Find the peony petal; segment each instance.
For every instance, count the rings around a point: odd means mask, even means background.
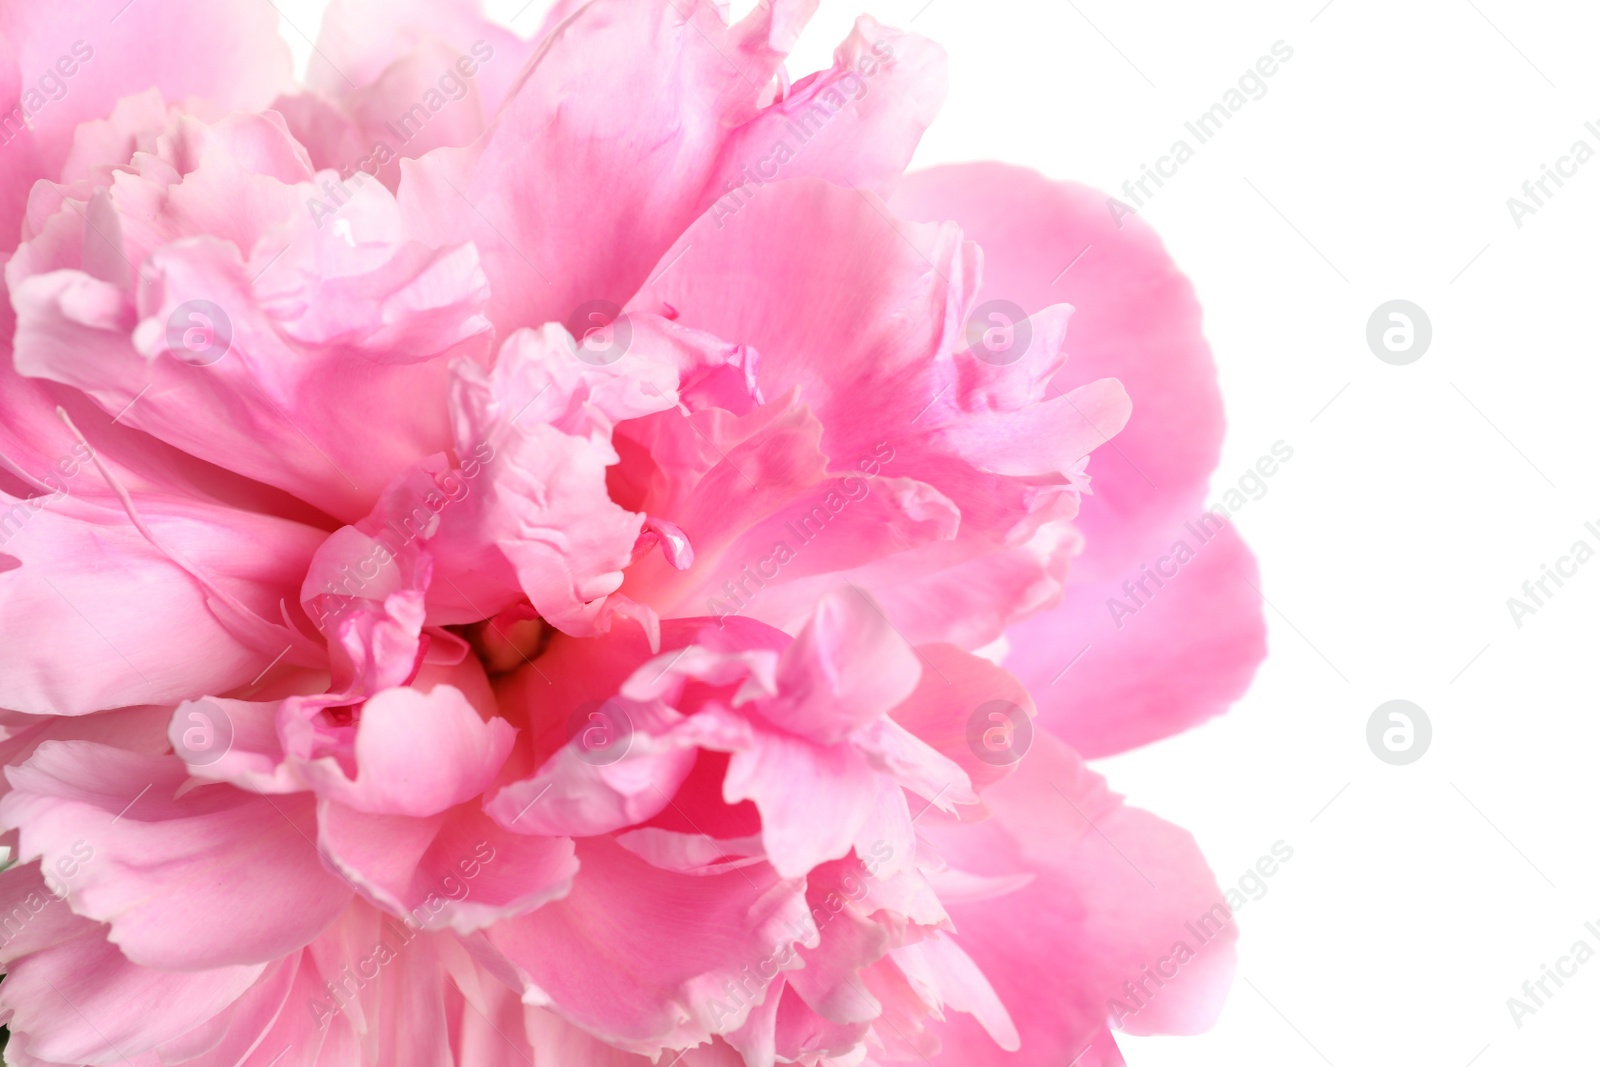
[[[850,852],[861,827],[871,815],[877,800],[878,777],[866,757],[849,745],[822,746],[787,734],[760,731],[752,736],[752,748],[733,754],[723,792],[730,803],[751,799],[760,811],[768,859],[783,877],[799,878],[820,862],[841,858]]]
[[[402,200],[418,232],[441,244],[473,239],[483,253],[494,292],[492,316],[502,333],[548,321],[564,322],[589,302],[622,305],[646,279],[653,264],[701,210],[723,146],[734,128],[755,114],[761,95],[817,0],[781,0],[759,6],[731,28],[711,0],[694,0],[681,10],[668,0],[596,0],[575,13],[543,46],[487,135],[468,149],[443,149],[403,166]]]
[[[923,829],[952,866],[991,874],[1031,872],[1035,879],[1000,900],[952,904],[949,911],[961,933],[960,945],[991,984],[1016,1026],[1028,1057],[1065,1062],[1089,1048],[1109,1048],[1108,1023],[1116,1016],[1135,1032],[1195,1033],[1213,1023],[1232,977],[1236,934],[1215,881],[1189,835],[1145,813],[1125,807],[1067,746],[1042,731],[1015,774],[983,795],[995,817],[986,823],[954,829],[932,826]],[[976,1024],[959,1022],[940,1033],[945,1048],[937,1062],[979,1064],[1009,1062]],[[1191,956],[1157,988],[1143,970],[1171,957],[1181,941]],[[1123,983],[1144,983],[1149,995],[1118,1009],[1130,997]],[[1031,916],[1027,924],[1013,921],[1018,913]]]
[[[986,660],[948,645],[926,645],[916,650],[928,667],[923,673],[917,689],[890,713],[893,721],[961,769],[979,791],[1007,776],[1016,761],[1009,758],[1013,751],[1018,758],[1026,754],[1025,742],[1031,735],[1009,717],[1018,713],[1032,720],[1035,707],[1027,689],[1016,677]],[[985,733],[978,733],[978,748],[971,743],[975,718],[985,731],[1000,725],[992,716],[998,713],[1006,718],[1004,735],[989,738],[1014,745],[1011,752],[993,752],[983,747]]]
[[[363,91],[390,78],[395,67],[430,53],[429,45],[444,45],[453,53],[450,64],[428,69],[432,85],[417,84],[398,107],[381,112],[386,120],[402,114],[431,87],[451,100],[442,107],[465,107],[468,101],[455,95],[457,90],[441,80],[458,56],[472,60],[456,69],[457,79],[474,87],[485,118],[493,117],[542,37],[542,32],[525,42],[484,16],[482,0],[336,0],[324,9],[318,41],[306,71],[307,86],[333,99],[364,95]]]
[[[805,178],[766,185],[737,215],[721,221],[703,215],[662,259],[678,263],[637,295],[630,306],[642,309],[671,306],[684,324],[754,347],[761,353],[761,388],[770,397],[795,389],[823,424],[821,448],[837,469],[850,469],[872,457],[886,439],[895,444],[936,428],[932,420],[918,419],[938,392],[939,358],[954,349],[968,287],[975,285],[975,252],[955,226],[897,222],[873,195]],[[769,299],[775,288],[787,294],[783,300]]]
[[[291,79],[292,63],[288,47],[278,33],[278,14],[248,0],[158,0],[127,12],[124,0],[88,0],[65,8],[10,3],[0,10],[0,34],[8,43],[0,79],[10,90],[0,94],[0,110],[10,116],[20,104],[34,116],[0,157],[0,251],[14,248],[28,184],[35,178],[56,179],[78,123],[107,115],[119,98],[155,85],[166,99],[206,98],[221,111],[264,107]]]
[[[428,817],[478,796],[494,779],[512,747],[516,730],[501,717],[485,722],[465,695],[453,685],[439,685],[426,692],[416,688],[400,687],[383,690],[363,703],[354,743],[355,778],[349,778],[333,759],[319,759],[302,767],[300,773],[323,795],[362,812]]]
[[[220,506],[173,499],[140,501],[142,532],[122,510],[92,506],[63,495],[16,500],[0,495],[0,528],[6,531],[0,570],[0,615],[5,621],[0,651],[0,705],[41,714],[82,714],[113,707],[178,701],[198,693],[223,692],[252,681],[278,657],[306,647],[306,640],[277,621],[322,533],[308,526]],[[64,645],[99,651],[83,660],[66,660],[47,651]],[[99,474],[78,474],[86,482]]]
[[[649,866],[603,838],[580,841],[577,854],[583,870],[568,898],[491,928],[488,940],[533,983],[524,1001],[548,1002],[552,1009],[607,1041],[651,1055],[668,1036],[681,1032],[683,1045],[705,1040],[710,1032],[738,1028],[749,1011],[749,1000],[728,1004],[724,982],[752,982],[750,972],[761,960],[789,958],[806,910],[799,884],[778,879],[769,869],[753,868],[701,877],[666,872]],[[689,923],[701,934],[687,942],[677,934]]]
[[[945,56],[942,48],[920,37],[884,26],[863,15],[835,52],[833,67],[806,77],[728,139],[712,186],[715,203],[707,205],[713,218],[721,219],[737,212],[771,180],[817,177],[835,184],[866,188],[886,197],[896,185],[923,134],[940,109],[946,93]]]
[[[134,754],[87,741],[45,743],[21,768],[6,768],[13,789],[0,803],[0,821],[21,829],[21,855],[43,859],[48,868],[75,858],[80,866],[68,889],[68,899],[78,913],[110,924],[109,938],[136,963],[178,971],[268,962],[306,944],[331,923],[349,902],[349,889],[322,867],[311,841],[315,816],[310,797],[261,798],[223,786],[209,786],[176,796],[187,776],[177,759]]]
[[[103,1065],[124,1063],[188,1032],[230,1006],[254,984],[265,969],[264,964],[175,972],[138,966],[128,960],[95,927],[87,925],[83,933],[73,939],[10,964],[0,996],[0,1011],[5,1011],[16,1045],[8,1046],[7,1057],[15,1062]]]
[[[415,927],[468,933],[535,908],[568,892],[577,869],[571,840],[507,832],[487,817],[475,801],[427,818],[362,813],[335,802],[323,801],[319,809],[320,847],[331,864],[379,906]]]
[[[1094,503],[1079,520],[1091,548],[1080,563],[1084,580],[1118,577],[1161,543],[1165,531],[1197,512],[1220,452],[1223,421],[1213,360],[1200,328],[1200,309],[1189,281],[1176,269],[1155,233],[1140,217],[1123,217],[1119,228],[1106,195],[1079,184],[1051,181],[1034,172],[993,162],[936,168],[907,175],[890,203],[904,217],[933,221],[954,220],[984,251],[984,281],[977,300],[1006,299],[1030,314],[1063,301],[1076,308],[1067,337],[1068,363],[1055,377],[1051,391],[1063,395],[1077,385],[1107,376],[1120,380],[1133,406],[1127,428],[1093,461]]]
[[[968,955],[948,936],[935,935],[922,941],[896,950],[897,961],[909,955],[921,955],[937,981],[939,997],[944,1005],[972,1016],[1004,1052],[1016,1052],[1020,1047],[1020,1038],[1016,1027],[989,981]]]
[[[393,199],[383,189],[361,190],[331,227],[305,203],[321,201],[308,164],[279,121],[237,115],[209,127],[180,117],[163,138],[174,158],[137,156],[138,170],[118,170],[108,199],[123,228],[117,258],[139,272],[136,294],[90,274],[87,238],[106,233],[74,203],[80,192],[38,195],[42,230],[6,267],[18,315],[17,370],[82,389],[110,414],[192,454],[297,495],[342,520],[364,517],[384,486],[409,463],[448,448],[447,363],[455,354],[482,358],[488,348],[487,283],[470,246],[436,250],[400,240]]]
[[[779,697],[760,703],[761,715],[778,727],[826,745],[837,744],[858,728],[877,721],[916,690],[922,667],[914,652],[879,609],[858,591],[850,590],[825,597],[780,661],[778,671]]]
[[[572,355],[571,338],[553,323],[540,331],[519,331],[503,345],[491,372],[464,360],[454,367],[457,452],[481,462],[483,474],[444,520],[431,548],[449,585],[437,613],[442,620],[477,619],[499,611],[525,594],[544,619],[567,632],[589,634],[609,624],[603,610],[607,596],[619,588],[644,519],[615,505],[606,492],[606,468],[617,460],[609,441],[609,417],[670,407],[675,375],[671,367],[640,362],[656,371],[660,387],[601,372],[587,373]],[[524,424],[521,418],[539,402],[546,405]],[[571,412],[567,420],[547,421],[555,412]]]
[[[1169,550],[1149,559],[1158,571],[1174,570],[1171,579],[1147,579],[1148,571],[1128,572],[1133,591],[1113,582],[1069,586],[1061,606],[1014,626],[1006,666],[1027,683],[1037,702],[1042,722],[1089,756],[1111,755],[1187,729],[1221,713],[1244,692],[1266,652],[1264,621],[1255,560],[1234,529],[1208,518],[1173,531],[1171,545],[1184,544],[1186,557]]]
[[[593,714],[598,726],[580,725],[578,734],[539,769],[537,774],[502,791],[486,806],[490,815],[502,825],[522,833],[590,836],[617,831],[649,820],[669,804],[673,794],[692,769],[697,755],[692,740],[671,737],[668,723],[647,716],[650,709],[613,700]],[[602,742],[611,742],[610,731],[626,728],[625,749],[616,760],[597,764],[582,734],[599,729]],[[611,722],[609,716],[627,716],[625,725]]]
[[[890,932],[855,906],[848,886],[860,887],[852,880],[840,885],[835,871],[826,866],[813,873],[808,898],[812,911],[812,921],[820,936],[817,946],[798,949],[805,966],[784,976],[788,985],[815,1013],[832,1022],[845,1024],[870,1022],[880,1014],[882,1006],[862,991],[857,972],[884,956],[891,946]]]

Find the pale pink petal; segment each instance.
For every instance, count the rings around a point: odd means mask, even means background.
[[[290,492],[349,522],[364,516],[383,487],[408,464],[449,445],[447,386],[449,357],[486,354],[489,325],[479,312],[488,293],[471,248],[436,250],[397,240],[393,199],[382,189],[362,190],[331,227],[304,206],[313,176],[279,123],[242,117],[208,127],[180,119],[170,139],[181,148],[172,161],[140,156],[140,174],[120,173],[109,197],[96,192],[89,205],[109,203],[107,225],[90,225],[70,197],[44,216],[43,230],[6,268],[14,302],[19,309],[16,363],[20,372],[80,387],[107,412],[192,454]],[[76,269],[91,264],[88,247],[103,236],[120,246],[110,263],[138,270],[137,291]],[[112,218],[120,220],[121,237],[107,229]],[[199,230],[207,236],[170,244]]]
[[[1020,1046],[1020,1037],[1014,1024],[988,979],[952,937],[935,934],[924,940],[895,950],[895,960],[904,967],[907,959],[919,956],[933,978],[938,996],[943,1005],[971,1015],[1003,1051],[1016,1052]]]
[[[330,75],[338,84],[325,87],[335,105],[311,93],[280,99],[273,106],[280,111],[319,169],[331,168],[346,176],[357,172],[376,178],[392,191],[398,187],[400,158],[416,158],[435,148],[469,144],[482,134],[493,114],[478,74],[490,69],[498,50],[481,37],[458,46],[429,35],[383,69],[371,83],[352,87],[338,71]],[[312,62],[326,74],[330,68],[316,53]],[[515,56],[502,54],[500,58],[515,64]],[[388,14],[383,23],[396,25]],[[495,37],[509,37],[498,30]]]
[[[1002,475],[1023,476],[1072,472],[1086,455],[1121,432],[1129,417],[1131,404],[1120,382],[1114,379],[1103,379],[1078,388],[1065,395],[1018,412],[997,412],[968,416],[940,430],[935,440],[977,467]]]
[[[422,628],[426,613],[425,596],[432,577],[432,559],[415,544],[396,539],[392,525],[381,523],[385,512],[381,509],[357,526],[338,529],[317,549],[299,594],[307,616],[328,641],[332,690],[355,697],[367,697],[382,689],[405,684],[417,671],[423,648]]]
[[[1056,604],[1081,541],[1066,523],[1051,523],[1023,543],[1000,549],[980,541],[935,542],[860,567],[848,576],[871,593],[912,644],[944,643],[975,649],[995,642],[1015,622]]]
[[[428,54],[429,46],[445,45],[451,50],[450,64],[429,69],[431,85],[417,84],[403,104],[407,106],[420,100],[425,89],[434,88],[448,103],[424,102],[431,111],[466,107],[469,103],[449,82],[439,83],[459,57],[472,61],[455,69],[457,81],[473,85],[485,118],[492,118],[543,34],[524,40],[484,17],[482,0],[335,0],[324,9],[316,50],[307,66],[307,86],[335,99],[346,98],[384,80],[398,63],[414,62],[419,53]],[[404,113],[404,106],[384,113],[385,120]],[[533,21],[525,18],[521,23],[524,29]]]
[[[228,1007],[257,981],[265,965],[233,966],[203,970],[165,971],[134,965],[92,925],[81,936],[9,964],[0,1003],[17,1044],[6,1055],[21,1062],[99,1065],[124,1063],[182,1035]]]
[[[730,137],[712,183],[711,216],[721,218],[738,212],[751,196],[759,196],[764,185],[778,178],[818,177],[836,184],[863,187],[885,196],[895,187],[922,135],[939,110],[946,94],[944,49],[922,38],[884,26],[864,15],[834,53],[834,66],[801,79],[781,98]]]
[[[1234,530],[1211,517],[1174,529],[1168,550],[1151,555],[1150,566],[1173,577],[1149,579],[1147,570],[1130,571],[1123,581],[1142,583],[1129,589],[1114,581],[1069,586],[1060,607],[1014,626],[1006,666],[1028,685],[1038,704],[1042,723],[1089,756],[1111,755],[1186,729],[1224,712],[1246,689],[1266,651],[1264,618],[1255,559]],[[1173,547],[1185,544],[1185,555],[1174,554]]]
[[[846,856],[877,801],[878,776],[865,756],[849,745],[822,746],[781,732],[759,732],[753,735],[750,748],[733,754],[724,789],[728,801],[752,800],[761,812],[767,854],[775,869],[786,877],[801,877],[818,863]]]
[[[313,845],[314,813],[310,797],[259,797],[216,784],[178,795],[187,777],[179,760],[131,753],[88,742],[71,741],[43,744],[25,766],[6,769],[13,789],[0,804],[0,820],[21,830],[21,857],[42,859],[48,869],[85,846],[91,854],[68,885],[68,899],[77,912],[111,924],[109,937],[133,961],[156,967],[187,970],[266,962],[304,945],[324,929],[349,903],[349,889],[322,867]]]
[[[1013,369],[1015,383],[973,370],[962,323],[975,298],[980,255],[955,226],[899,222],[869,194],[802,179],[765,185],[734,217],[699,220],[661,261],[673,265],[632,301],[637,309],[669,307],[686,323],[761,350],[760,385],[767,396],[795,388],[823,427],[819,445],[832,469],[916,479],[959,515],[960,525],[863,543],[881,554],[876,560],[840,555],[835,563],[874,596],[913,642],[948,641],[976,647],[993,641],[1015,620],[1048,605],[1058,596],[1077,537],[1065,524],[1077,514],[1084,456],[1116,433],[1127,417],[1127,399],[1115,381],[1096,382],[1071,395],[1045,398],[1039,386],[1042,376],[1059,365],[1065,312],[1055,308],[1039,332],[1040,356]],[[774,570],[773,547],[751,544],[726,574],[752,611],[787,628],[798,625],[800,590],[750,597],[744,566]],[[703,456],[658,430],[638,435],[665,469],[697,468]],[[731,507],[689,535],[696,544],[719,544],[714,524],[746,518]],[[832,563],[805,541],[808,554],[789,546],[804,568]],[[701,428],[737,468],[739,458],[712,431]],[[762,295],[780,286],[798,299],[773,302]],[[685,520],[671,505],[652,503],[648,510]],[[819,580],[804,592],[814,597],[824,591]],[[685,586],[687,578],[651,578]]]
[[[878,720],[916,690],[922,667],[915,653],[873,603],[857,590],[845,590],[824,598],[780,661],[777,680],[781,695],[760,705],[761,715],[776,726],[824,745],[837,744],[858,728]]]
[[[673,831],[654,826],[647,826],[617,834],[615,838],[618,844],[652,865],[666,870],[692,874],[708,874],[765,860],[765,850],[760,834],[741,837],[710,837],[707,832],[693,830]]]
[[[594,718],[577,724],[577,733],[530,779],[512,784],[487,803],[488,813],[501,824],[520,833],[589,836],[611,832],[645,822],[666,807],[696,761],[692,738],[674,738],[671,727],[682,718],[669,711],[613,698],[589,714]],[[620,755],[610,760],[604,750],[606,744],[618,744]],[[596,730],[594,745],[586,735]],[[626,737],[612,736],[625,730]]]
[[[730,758],[725,752],[702,749],[693,770],[672,798],[672,803],[639,829],[616,835],[619,844],[650,862],[665,869],[694,873],[717,873],[766,860],[761,818],[756,806],[748,801],[729,803],[722,794]]]
[[[207,98],[220,111],[263,107],[289,82],[292,70],[289,49],[278,33],[278,13],[248,0],[159,0],[117,19],[125,0],[88,0],[67,8],[20,4],[7,5],[0,14],[0,31],[8,43],[5,66],[0,73],[8,91],[0,93],[0,110],[9,115],[20,105],[35,115],[32,128],[14,136],[0,157],[0,251],[14,248],[27,184],[34,177],[56,179],[78,123],[106,115],[119,98],[156,86],[166,99]]]
[[[47,950],[87,934],[99,937],[103,932],[99,925],[74,913],[66,900],[67,882],[75,876],[88,851],[80,846],[78,856],[69,856],[59,866],[52,864],[47,871],[43,866],[30,863],[13,863],[0,873],[0,906],[9,921],[0,931],[0,961],[8,968],[19,959]]]
[[[988,980],[1020,1033],[1021,1047],[1030,1058],[1069,1060],[1091,1047],[1109,1047],[1107,1028],[1113,1017],[1134,1032],[1195,1033],[1213,1023],[1232,978],[1236,933],[1215,881],[1189,834],[1120,802],[1069,748],[1042,731],[1014,775],[984,792],[994,818],[985,823],[948,829],[931,825],[925,830],[952,867],[988,874],[1031,873],[1034,880],[1004,897],[949,906],[964,950]],[[958,1022],[939,1033],[944,1049],[938,1062],[977,1064],[1008,1062],[989,1037],[975,1024]],[[1171,973],[1159,988],[1144,973],[1147,966]],[[1172,955],[1182,942],[1193,957],[1175,967]],[[1124,985],[1148,991],[1133,1003]],[[1118,1013],[1118,1004],[1127,1001],[1130,1012]]]
[[[182,703],[169,715],[168,738],[172,751],[187,762],[189,775],[210,782],[227,782],[253,793],[272,794],[298,792],[309,787],[287,760],[277,725],[283,710],[283,701],[251,701],[209,697]]]
[[[333,759],[319,759],[303,766],[300,772],[322,795],[363,812],[423,817],[437,814],[479,795],[494,779],[509,753],[516,730],[501,717],[485,722],[465,695],[452,685],[439,685],[428,692],[406,686],[383,690],[363,703],[354,743],[355,777],[350,778]]]
[[[61,169],[60,179],[64,184],[87,180],[95,184],[109,186],[112,182],[111,169],[128,164],[135,152],[158,152],[157,135],[170,124],[172,116],[167,103],[158,89],[152,88],[119,99],[106,118],[95,118],[84,121],[74,131],[71,148]]]
[[[881,719],[858,730],[851,738],[853,745],[867,755],[873,766],[896,782],[927,800],[928,804],[950,811],[956,804],[975,804],[977,800],[968,775],[957,762],[942,754],[891,719]]]
[[[225,1010],[183,1035],[157,1047],[156,1052],[163,1064],[181,1062],[193,1067],[232,1067],[244,1060],[276,1019],[290,1007],[288,999],[301,969],[303,954],[293,953],[267,966],[255,983]]]
[[[577,869],[571,840],[508,832],[486,817],[475,801],[427,818],[368,814],[325,800],[319,808],[320,846],[334,867],[376,904],[415,927],[468,933],[533,909],[567,893]]]
[[[786,1061],[797,1061],[807,1054],[847,1058],[868,1034],[869,1026],[864,1023],[840,1024],[827,1019],[815,1012],[794,992],[786,991],[780,1002],[775,1023],[777,1052]],[[861,996],[871,996],[863,989]]]
[[[661,259],[678,262],[636,296],[629,307],[647,310],[670,305],[685,324],[755,348],[761,353],[760,384],[765,395],[778,398],[794,387],[822,424],[821,447],[834,469],[854,469],[888,439],[898,451],[902,441],[937,429],[938,421],[921,415],[936,398],[960,329],[965,300],[976,285],[976,251],[955,226],[898,222],[875,196],[805,178],[779,181],[762,189],[738,214],[726,219],[699,218]],[[773,301],[767,295],[780,284],[787,298]],[[917,475],[896,465],[893,473]]]
[[[760,993],[761,1000],[749,1013],[743,1025],[723,1037],[735,1054],[729,1057],[732,1067],[775,1067],[777,1051],[776,1019],[779,1008],[787,994],[786,983],[787,975],[782,975]]]
[[[632,507],[672,516],[694,548],[694,561],[683,569],[647,555],[629,567],[625,589],[633,596],[668,607],[669,614],[750,617],[797,630],[810,615],[820,597],[839,588],[838,572],[924,544],[953,537],[962,518],[953,504],[928,483],[882,475],[870,464],[858,472],[827,474],[819,445],[820,424],[792,395],[738,418],[723,412],[667,413],[624,424],[618,437],[622,459],[616,480]],[[649,461],[632,445],[650,448]]]
[[[826,869],[814,873],[808,899],[821,942],[814,947],[801,947],[798,951],[805,966],[785,975],[787,984],[811,1009],[832,1022],[844,1024],[870,1022],[879,1015],[882,1006],[862,991],[857,972],[884,956],[892,944],[889,931],[856,908],[839,890]]]
[[[157,704],[122,708],[84,716],[48,716],[17,712],[0,712],[0,765],[17,766],[27,761],[41,744],[51,741],[78,740],[97,742],[129,751],[158,755],[168,750],[167,725],[172,716],[171,709]],[[9,791],[9,781],[0,780],[0,792]]]
[[[1100,377],[1120,380],[1133,406],[1126,430],[1116,436],[1116,449],[1098,451],[1092,466],[1094,498],[1078,520],[1092,549],[1081,563],[1085,578],[1119,578],[1158,545],[1166,530],[1197,513],[1220,450],[1223,422],[1215,371],[1192,286],[1173,263],[1152,229],[1138,216],[1113,217],[1108,195],[1079,184],[1051,181],[1032,171],[993,162],[935,168],[906,176],[890,205],[908,218],[956,222],[984,251],[983,285],[977,300],[1006,299],[1030,314],[1064,301],[1076,309],[1066,335],[1067,365],[1054,376],[1053,391],[1060,394]]]
[[[132,428],[75,389],[45,379],[22,377],[12,365],[9,328],[0,347],[0,468],[19,480],[18,495],[53,497],[70,496],[122,511],[117,486],[138,501],[157,496],[217,503],[316,526],[327,523],[326,517],[289,494],[232,474]],[[0,315],[9,315],[11,302],[6,300]],[[99,473],[108,470],[111,481]]]
[[[685,1046],[742,1025],[749,1003],[731,1011],[717,1003],[726,980],[750,980],[743,970],[771,957],[788,958],[806,909],[799,884],[777,878],[769,869],[753,868],[701,877],[666,872],[649,866],[601,837],[578,843],[581,872],[569,896],[529,914],[494,926],[488,940],[531,982],[525,1001],[546,1004],[568,1019],[623,1048],[651,1054],[675,1034]],[[690,923],[700,934],[687,941],[677,934]]]
[[[24,1066],[49,1062],[120,1063],[133,1054],[141,1066],[153,1042],[163,1050],[179,1047],[201,1051],[220,1040],[231,1016],[250,1011],[250,1004],[276,987],[281,1001],[283,964],[221,968],[183,974],[164,973],[132,965],[105,939],[106,927],[74,914],[61,893],[60,872],[47,882],[36,865],[13,866],[0,875],[0,912],[7,916],[0,954],[8,971],[7,986],[0,994],[0,1012],[6,1013],[12,1029],[7,1061]]]
[[[402,167],[402,198],[418,235],[437,244],[473,239],[481,249],[493,288],[493,318],[502,332],[547,321],[564,322],[590,301],[622,305],[645,280],[658,259],[702,209],[723,147],[734,128],[755,116],[767,85],[817,0],[782,0],[759,6],[731,28],[711,0],[676,6],[666,0],[597,0],[580,10],[548,40],[484,139],[465,149],[443,148]]]
[[[1017,758],[1024,756],[1031,741],[1031,730],[1011,720],[1018,713],[1031,723],[1035,711],[1028,689],[1012,674],[985,659],[946,645],[925,645],[916,649],[927,666],[914,693],[891,712],[892,720],[960,768],[979,792],[1008,775]],[[982,726],[974,731],[974,719]]]
[[[738,416],[715,409],[689,415],[667,412],[627,424],[619,435],[622,482],[633,491],[631,502],[641,510],[670,517],[695,547],[695,564],[683,572],[647,555],[628,569],[626,592],[635,598],[680,608],[673,613],[693,616],[721,614],[714,608],[708,611],[695,592],[711,580],[759,561],[734,557],[729,568],[720,563],[742,532],[773,516],[826,477],[826,459],[818,447],[822,426],[791,396]],[[737,595],[729,589],[713,587],[705,591],[709,597],[726,598]],[[744,580],[743,597],[754,589],[743,573],[731,573],[728,580]],[[770,545],[763,545],[763,558],[770,558]]]
[[[671,366],[640,360],[639,368],[653,371],[660,382],[586,369],[573,355],[570,336],[553,323],[540,331],[521,331],[505,342],[490,372],[464,360],[455,366],[454,400],[458,454],[481,460],[481,475],[444,519],[430,546],[446,579],[434,601],[440,621],[483,618],[525,595],[549,623],[573,633],[592,633],[606,624],[605,601],[622,584],[622,569],[631,560],[644,518],[614,504],[606,491],[607,468],[618,460],[609,440],[610,419],[671,406],[676,374]]]
[[[853,847],[856,856],[870,858],[877,864],[876,875],[881,878],[889,878],[909,868],[917,850],[916,821],[902,787],[889,775],[880,775],[877,785],[877,794],[868,816],[857,831]],[[932,806],[931,802],[918,802],[924,808]]]
[[[235,509],[172,498],[141,500],[142,531],[118,505],[94,506],[63,493],[20,500],[0,496],[0,527],[7,535],[0,547],[0,615],[5,621],[0,650],[0,705],[40,713],[82,714],[118,706],[175,702],[197,693],[225,691],[250,682],[287,650],[303,656],[308,642],[282,624],[282,610],[322,534],[311,527]],[[65,660],[44,650],[65,645],[98,650],[83,660]],[[76,476],[86,483],[101,476],[91,469]]]

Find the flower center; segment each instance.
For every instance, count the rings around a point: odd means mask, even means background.
[[[463,627],[460,632],[469,642],[490,676],[507,673],[530,662],[540,654],[550,635],[550,630],[538,617],[513,619],[507,617],[509,613],[503,613],[497,617]]]

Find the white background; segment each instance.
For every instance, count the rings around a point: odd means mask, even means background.
[[[1590,962],[1518,1030],[1505,1002],[1582,937],[1600,951],[1600,874],[1595,827],[1600,559],[1591,562],[1518,629],[1505,602],[1582,537],[1599,550],[1600,498],[1595,327],[1600,159],[1593,160],[1518,229],[1505,202],[1582,137],[1599,152],[1600,102],[1600,13],[1593,4],[1494,0],[1140,0],[880,0],[825,0],[790,68],[797,75],[824,66],[860,11],[939,40],[950,52],[950,100],[919,151],[918,165],[993,157],[1116,191],[1168,147],[1280,39],[1295,54],[1143,211],[1198,286],[1230,422],[1216,496],[1282,438],[1296,453],[1236,520],[1260,559],[1272,651],[1248,696],[1224,719],[1098,766],[1120,793],[1194,832],[1226,888],[1282,839],[1295,853],[1241,912],[1240,974],[1217,1028],[1202,1037],[1123,1039],[1134,1067],[1595,1064],[1600,960]],[[1380,363],[1365,344],[1366,322],[1377,305],[1398,297],[1421,305],[1433,322],[1432,348],[1408,367]],[[1432,748],[1412,766],[1387,766],[1366,748],[1369,714],[1393,697],[1417,702],[1433,721]],[[525,35],[541,21],[545,0],[491,5]],[[314,37],[320,3],[277,1],[287,20]],[[309,46],[285,28],[303,64]]]

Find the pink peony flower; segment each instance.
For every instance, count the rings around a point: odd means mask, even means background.
[[[711,0],[563,2],[527,42],[485,22],[475,2],[332,3],[305,86],[297,87],[269,5],[243,0],[90,0],[70,7],[0,3],[6,100],[0,178],[7,358],[0,362],[0,824],[15,862],[0,875],[0,1006],[11,1063],[219,1067],[517,1064],[1122,1064],[1112,1031],[1191,1033],[1211,1024],[1231,979],[1233,931],[1213,877],[1188,834],[1124,804],[1084,762],[1197,725],[1241,694],[1264,650],[1251,554],[1227,528],[1123,629],[1103,602],[1201,506],[1224,423],[1193,292],[1140,220],[1114,221],[1095,192],[994,163],[901,174],[945,92],[937,46],[862,18],[827,69],[793,81],[782,65],[816,0],[773,0],[732,25]]]

